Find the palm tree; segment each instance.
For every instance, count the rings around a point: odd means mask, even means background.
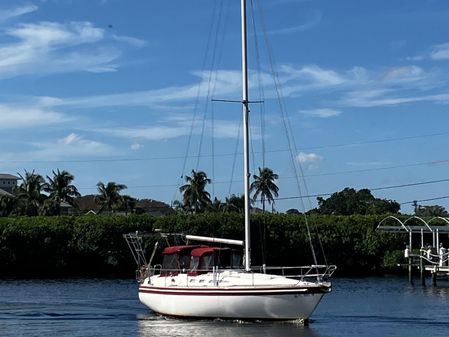
[[[19,201],[23,206],[25,214],[30,216],[34,215],[38,215],[39,208],[41,204],[42,204],[46,197],[42,192],[45,186],[45,182],[44,178],[40,175],[35,173],[34,170],[30,172],[25,170],[25,175],[18,174],[22,182],[14,191]]]
[[[185,211],[184,205],[181,201],[177,200],[174,200],[172,203],[172,207],[176,213],[184,213]]]
[[[207,184],[211,183],[211,179],[207,178],[206,172],[192,170],[192,176],[185,176],[186,184],[180,187],[180,192],[183,193],[183,203],[185,208],[190,211],[196,213],[204,210],[207,206],[211,204],[210,194],[205,190]]]
[[[238,196],[234,194],[232,194],[229,198],[227,197],[225,198],[224,207],[223,207],[225,212],[232,212],[243,213],[244,211],[244,196]]]
[[[123,184],[118,184],[114,182],[108,182],[106,186],[102,181],[97,184],[99,194],[95,198],[96,202],[101,205],[100,213],[106,208],[108,211],[110,213],[114,207],[118,206],[122,201],[122,197],[120,194],[121,191],[127,188],[127,186]]]
[[[124,211],[127,216],[128,212],[132,213],[135,211],[137,203],[137,200],[134,198],[128,195],[123,195],[122,198],[120,205],[120,209]]]
[[[65,170],[61,171],[58,168],[57,172],[53,171],[53,178],[47,177],[48,183],[45,185],[44,190],[49,193],[49,198],[55,202],[58,206],[62,202],[66,202],[73,206],[75,205],[75,198],[81,196],[76,187],[70,183],[74,180],[74,176]]]
[[[254,175],[254,180],[251,184],[250,189],[251,192],[255,192],[252,198],[253,203],[257,201],[260,194],[260,201],[262,202],[263,212],[265,212],[265,203],[267,200],[269,204],[274,204],[274,197],[278,197],[278,193],[279,189],[275,182],[278,178],[278,175],[273,172],[270,168],[265,168],[261,169],[259,166],[259,175]]]
[[[224,212],[225,210],[224,208],[225,204],[220,201],[216,196],[213,201],[209,204],[207,208],[209,212],[215,213],[220,212]]]

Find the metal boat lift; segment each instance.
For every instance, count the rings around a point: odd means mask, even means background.
[[[395,216],[388,216],[381,221],[376,229],[385,232],[409,234],[409,242],[404,251],[404,256],[408,261],[409,281],[413,285],[413,275],[412,270],[413,266],[417,266],[420,270],[421,282],[425,286],[425,273],[426,271],[431,273],[433,285],[436,285],[437,277],[445,276],[449,276],[449,251],[444,247],[440,236],[444,235],[448,236],[449,232],[449,218],[439,217],[433,217],[429,221],[417,216],[410,217],[403,221]],[[420,234],[420,249],[413,251],[413,235]],[[432,243],[425,243],[425,235],[431,235],[431,239]]]

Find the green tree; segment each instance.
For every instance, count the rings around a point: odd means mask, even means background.
[[[16,211],[17,205],[17,200],[14,196],[10,195],[0,195],[0,216],[8,216],[12,214]]]
[[[180,187],[180,191],[183,195],[183,201],[184,209],[190,212],[196,213],[204,211],[211,203],[210,194],[206,190],[206,185],[211,183],[211,180],[207,176],[205,172],[192,170],[192,176],[186,176],[185,178],[186,184]]]
[[[213,201],[208,206],[208,211],[216,213],[217,212],[223,212],[224,210],[224,204],[222,201],[215,197]]]
[[[182,201],[178,200],[174,200],[172,204],[172,207],[176,213],[184,213],[185,211],[184,205]]]
[[[102,181],[96,184],[98,189],[98,194],[95,198],[95,200],[101,207],[99,212],[101,213],[106,209],[110,214],[113,209],[119,207],[123,199],[119,192],[127,188],[127,186],[123,184],[118,184],[114,182],[109,182],[105,185]]]
[[[60,214],[60,203],[65,202],[73,206],[77,205],[76,204],[74,199],[81,196],[76,187],[72,183],[74,179],[74,176],[65,170],[61,171],[58,169],[56,172],[52,170],[53,178],[47,176],[47,183],[44,188],[45,191],[49,193],[49,199],[53,201],[57,205],[56,209],[57,214]]]
[[[368,214],[376,214],[399,213],[400,205],[395,201],[375,198],[371,193],[369,189],[362,189],[358,191],[352,188],[346,188],[341,191],[334,193],[327,199],[320,197],[317,198],[318,202],[318,210],[313,210],[320,214],[350,215],[357,214],[367,215]]]
[[[230,198],[227,197],[223,206],[225,212],[232,212],[243,213],[244,211],[244,196],[238,196],[234,194],[229,197]]]
[[[278,193],[279,189],[275,182],[278,178],[278,174],[276,174],[269,168],[265,168],[261,169],[259,166],[259,175],[254,175],[253,177],[254,181],[250,184],[250,191],[254,193],[252,199],[253,202],[256,202],[260,195],[260,199],[262,206],[263,212],[265,212],[265,201],[274,206],[274,198],[278,197]]]
[[[415,214],[416,216],[425,217],[434,217],[438,216],[443,217],[448,217],[449,215],[445,208],[444,207],[439,205],[435,205],[425,206],[418,205],[415,209]]]
[[[19,213],[24,214],[29,216],[33,216],[38,215],[40,207],[46,198],[46,196],[42,193],[45,186],[45,180],[40,174],[36,174],[34,170],[30,172],[25,170],[25,175],[18,174],[22,181],[20,185],[14,190],[14,193],[17,197],[19,205],[18,206],[20,209]]]

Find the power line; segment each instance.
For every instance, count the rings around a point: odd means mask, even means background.
[[[408,187],[424,185],[445,182],[449,182],[449,179],[440,179],[438,180],[433,180],[429,181],[412,183],[396,185],[387,186],[381,187],[367,188],[368,190],[373,191],[385,190],[392,189]],[[334,192],[330,193],[323,193],[304,196],[292,196],[288,197],[276,198],[273,200],[291,200],[296,199],[311,198],[318,197],[331,196]],[[422,201],[429,201],[434,199],[429,199],[427,200],[419,200]],[[410,202],[405,202],[408,203]]]
[[[449,135],[449,132],[439,132],[437,133],[425,134],[421,135],[409,136],[400,137],[386,138],[374,140],[358,141],[350,143],[332,144],[316,146],[301,148],[304,150],[313,150],[327,148],[348,147],[361,145],[365,145],[383,143],[400,141],[411,140],[441,136],[445,135]]]
[[[424,162],[412,163],[389,166],[382,167],[361,169],[330,172],[321,173],[304,175],[304,178],[315,177],[332,176],[336,175],[360,173],[381,171],[385,170],[389,170],[413,167],[422,166],[445,164],[449,163],[449,159],[443,159],[441,160],[436,160]],[[159,160],[182,159],[185,157],[179,156],[168,156],[164,157],[142,158],[124,159],[126,158],[107,159],[79,160],[53,161],[47,160],[32,161],[38,163],[64,163],[62,162],[70,163],[93,162],[110,162],[114,161],[118,162],[127,161],[138,161]],[[30,161],[14,161],[0,160],[0,162],[17,162],[21,163],[32,162]],[[295,176],[289,176],[280,179],[291,179],[296,178]],[[235,155],[230,153],[228,154],[223,154],[220,156],[233,156]],[[220,182],[214,182],[217,183],[230,183],[230,181],[222,181]],[[202,157],[210,157],[213,155],[202,155]],[[232,180],[232,182],[237,182],[242,180]],[[163,186],[172,186],[170,185],[160,185]],[[196,155],[191,157],[197,157]]]
[[[445,179],[442,179],[411,183],[394,185],[380,187],[366,188],[371,191],[375,191],[393,189],[425,185],[447,182],[449,182],[449,178]],[[330,196],[336,192],[330,192],[326,193],[313,194],[302,196],[295,196],[275,198],[276,201],[285,200],[301,199],[308,198],[312,198]],[[176,184],[156,184],[152,185],[146,185],[128,186],[128,189],[157,188],[174,187],[178,186]],[[96,187],[83,187],[79,190],[91,190],[96,189]],[[230,181],[220,181],[214,183],[218,184],[228,184]],[[418,200],[421,201],[430,201],[435,199],[427,199],[425,200]],[[406,202],[400,204],[413,203],[411,202]],[[441,197],[442,200],[447,197]]]
[[[445,182],[449,182],[449,179],[439,179],[441,180],[436,180],[421,182],[405,184],[394,185],[390,186],[374,188],[370,188],[371,191],[382,190],[392,189],[399,188],[415,186],[431,184]]]
[[[444,196],[436,197],[432,198],[416,200],[405,202],[400,203],[400,205],[411,204],[415,203],[416,202],[422,202],[433,201],[437,200],[448,199],[449,197],[449,195]]]
[[[344,174],[351,174],[356,173],[371,172],[387,170],[404,168],[420,166],[435,165],[440,164],[449,163],[449,159],[445,159],[443,160],[433,161],[413,163],[404,164],[389,166],[373,168],[361,169],[341,171],[322,173],[305,175],[304,177],[311,177],[328,176]]]
[[[182,155],[177,155],[173,156],[148,157],[136,158],[108,158],[86,159],[72,159],[50,160],[33,160],[31,159],[27,160],[1,159],[0,163],[79,163],[102,162],[118,162],[139,161],[170,160],[183,159],[186,157]],[[422,135],[387,138],[374,140],[358,141],[350,143],[332,144],[322,145],[307,147],[302,147],[301,150],[312,150],[329,148],[346,147],[391,142],[409,140],[424,138],[434,137],[438,136],[449,135],[449,132],[441,132],[437,133],[427,134]],[[275,149],[271,150],[266,150],[265,153],[274,153],[289,152],[289,149]],[[233,156],[235,153],[223,153],[219,154],[215,154],[215,157],[224,157]],[[211,154],[205,154],[203,155],[191,155],[187,158],[210,157],[213,155]],[[255,153],[261,153],[261,151],[255,151]],[[448,162],[449,160],[444,160],[444,162]],[[240,155],[243,153],[237,153]]]

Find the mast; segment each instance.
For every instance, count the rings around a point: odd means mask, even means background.
[[[250,236],[250,208],[249,181],[250,177],[249,168],[249,112],[248,89],[247,53],[247,34],[246,11],[246,0],[241,0],[241,23],[242,45],[242,94],[243,116],[243,132],[244,154],[244,209],[245,227],[245,271],[251,271],[251,259]]]

